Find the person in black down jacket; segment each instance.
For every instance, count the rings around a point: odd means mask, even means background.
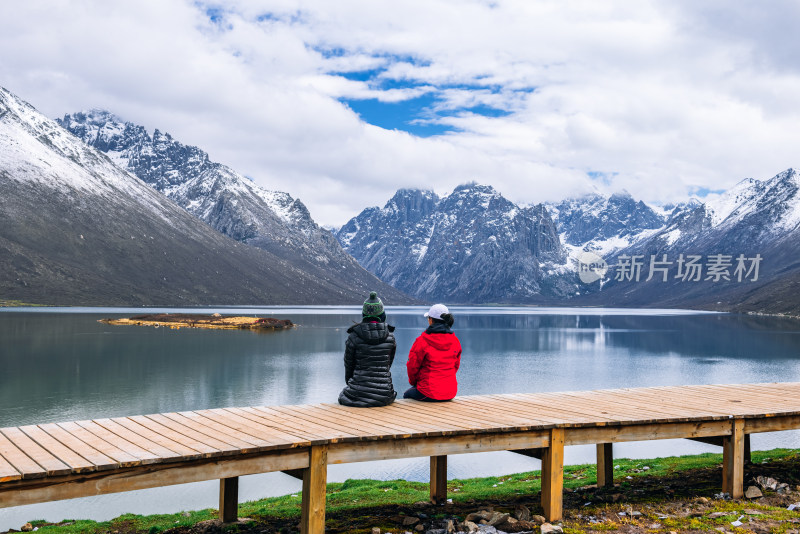
[[[390,405],[395,399],[397,394],[392,385],[391,368],[396,350],[396,343],[393,335],[394,327],[386,324],[386,317],[382,301],[377,297],[377,293],[372,291],[362,307],[362,322],[354,325],[347,330],[349,336],[346,341],[344,358],[346,387],[340,393],[338,401],[343,405],[357,407],[374,407]]]

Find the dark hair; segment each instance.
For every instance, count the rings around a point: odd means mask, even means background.
[[[442,313],[440,319],[433,319],[434,322],[442,323],[447,325],[448,327],[452,327],[454,323],[454,319],[452,314],[448,313]]]

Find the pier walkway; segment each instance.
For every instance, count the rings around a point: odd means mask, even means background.
[[[220,520],[231,521],[237,517],[239,476],[280,470],[303,480],[301,526],[303,533],[323,533],[325,519],[327,464],[430,456],[432,502],[446,501],[447,455],[492,451],[510,451],[542,459],[542,508],[550,521],[562,518],[563,454],[565,445],[597,444],[598,485],[613,484],[612,444],[616,442],[685,438],[723,446],[722,489],[736,499],[743,494],[743,466],[748,452],[749,434],[800,428],[800,383],[769,383],[765,384],[704,385],[548,393],[463,396],[445,404],[400,400],[387,407],[360,409],[328,404],[226,408],[0,428],[0,508],[214,479],[220,479]]]

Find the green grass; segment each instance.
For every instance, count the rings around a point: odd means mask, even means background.
[[[332,483],[327,485],[327,514],[332,515],[358,510],[358,516],[368,516],[370,511],[386,505],[408,506],[428,499],[428,484],[408,481],[348,480],[342,483]],[[41,533],[88,534],[114,532],[139,532],[155,534],[174,527],[189,526],[201,521],[216,519],[216,510],[207,509],[191,512],[147,516],[127,514],[106,522],[66,520],[56,525],[49,525],[42,521],[30,521]],[[448,481],[448,496],[455,504],[485,501],[506,501],[538,493],[541,488],[539,471],[502,476]],[[678,475],[684,471],[720,467],[723,455],[707,453],[698,455],[641,460],[615,459],[615,481],[621,484],[617,491],[623,492],[639,477],[654,479]],[[268,523],[272,520],[299,518],[301,497],[299,493],[240,504],[239,516]],[[737,518],[725,517],[719,518],[672,519],[660,521],[666,531],[692,528],[708,530],[724,525],[731,531],[730,522]],[[596,483],[596,467],[592,464],[565,466],[564,485],[566,489],[575,489]],[[784,460],[800,458],[800,450],[788,449],[775,449],[770,451],[754,451],[751,458],[754,464],[772,460]],[[728,501],[713,501],[720,504],[715,509],[724,511],[729,508],[732,516],[741,512],[742,504]],[[592,525],[592,530],[600,531],[610,529],[610,524]],[[785,511],[786,518],[797,517],[796,512]],[[747,503],[747,508],[758,509],[758,503]],[[774,510],[775,518],[783,517],[780,510]],[[240,527],[234,525],[229,528],[234,531]]]

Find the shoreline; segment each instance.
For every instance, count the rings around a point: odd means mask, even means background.
[[[767,451],[753,451],[753,462],[745,468],[745,488],[756,487],[761,495],[749,499],[731,500],[720,494],[721,476],[721,455],[713,453],[685,456],[633,460],[621,458],[615,460],[614,487],[597,489],[594,464],[565,466],[565,515],[561,525],[567,532],[576,533],[621,530],[629,533],[662,532],[695,532],[722,528],[728,531],[736,531],[731,524],[739,519],[750,529],[765,532],[790,532],[800,526],[800,449],[775,449]],[[540,489],[539,470],[503,476],[448,480],[448,505],[436,506],[427,503],[428,483],[402,481],[353,480],[328,484],[328,532],[372,533],[375,527],[382,532],[428,532],[451,520],[454,529],[470,527],[468,520],[475,525],[493,520],[497,529],[506,532],[540,532],[541,508],[538,503]],[[300,510],[298,493],[240,504],[240,523],[220,525],[213,509],[145,516],[128,514],[103,522],[70,519],[55,523],[30,521],[31,527],[42,533],[87,534],[115,532],[119,534],[148,533],[194,534],[222,532],[237,532],[250,534],[295,532]],[[796,502],[798,510],[786,510]]]
[[[238,316],[225,316],[218,313],[210,314],[163,313],[159,314],[148,314],[133,316],[129,318],[105,318],[97,321],[101,323],[118,326],[151,326],[156,328],[165,327],[172,329],[190,328],[236,330],[273,331],[293,328],[297,326],[290,320],[286,319],[265,318]]]

